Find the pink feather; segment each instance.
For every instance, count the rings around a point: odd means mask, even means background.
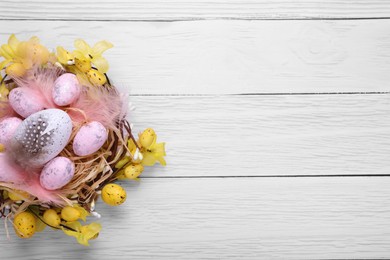
[[[84,87],[82,91],[79,99],[70,105],[68,112],[74,122],[82,123],[86,122],[97,121],[103,124],[106,128],[115,129],[117,124],[118,120],[124,118],[123,105],[123,99],[118,93],[115,88],[89,87]]]
[[[26,170],[20,167],[16,164],[13,161],[6,153],[0,153],[0,181],[2,186],[6,186],[13,189],[25,191],[36,197],[40,200],[49,203],[53,203],[59,205],[65,204],[56,191],[50,191],[45,189],[41,187],[39,178],[39,174],[30,170]]]
[[[25,76],[21,78],[14,78],[16,85],[21,88],[27,88],[34,93],[36,97],[39,97],[39,103],[45,108],[59,108],[54,102],[52,96],[52,88],[53,90],[55,80],[64,72],[59,68],[53,67],[55,68],[36,68],[31,71]]]

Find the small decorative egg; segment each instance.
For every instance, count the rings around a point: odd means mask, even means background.
[[[4,145],[6,147],[8,146],[11,140],[14,135],[16,130],[18,127],[22,122],[23,121],[19,118],[15,117],[11,117],[3,120],[0,124],[0,143]]]
[[[36,228],[37,222],[35,217],[32,213],[28,212],[21,212],[14,217],[14,222],[13,220],[15,232],[20,238],[29,238],[33,236],[36,230]]]
[[[70,182],[74,175],[75,171],[75,166],[73,162],[69,159],[65,157],[59,157],[55,158],[45,165],[41,172],[40,179],[40,183],[42,187],[48,190],[54,190],[59,189],[66,185],[66,184]]]
[[[43,104],[42,97],[37,96],[31,89],[23,87],[19,87],[11,90],[9,94],[9,103],[13,110],[21,116],[25,118],[35,113],[44,109],[45,108]]]
[[[48,109],[33,114],[24,120],[17,129],[11,143],[11,149],[14,151],[18,151],[14,158],[19,164],[31,166],[42,166],[58,155],[62,151],[69,141],[72,130],[72,122],[68,114],[61,110],[57,109]]]
[[[29,193],[26,192],[21,190],[13,190],[8,193],[9,198],[14,201],[18,201],[28,199],[30,197]]]
[[[150,128],[147,128],[147,129],[143,131],[139,138],[140,143],[142,146],[143,147],[147,148],[149,147],[156,141],[157,137],[155,132],[154,129]]]
[[[126,191],[119,185],[112,183],[111,183],[104,186],[101,193],[103,201],[107,204],[111,206],[117,206],[125,202],[126,198]]]
[[[105,127],[101,123],[96,121],[93,121],[81,127],[78,132],[74,138],[73,143],[73,149],[75,154],[79,156],[86,156],[92,154],[100,149],[108,138],[108,133]]]
[[[94,69],[90,69],[87,73],[87,77],[88,77],[90,82],[95,86],[100,86],[104,85],[107,81],[107,80],[106,76],[102,73]]]
[[[81,217],[81,213],[80,212],[77,208],[69,206],[65,206],[61,211],[61,216],[65,221],[72,222],[77,220]]]
[[[75,65],[81,72],[86,73],[91,69],[91,65],[90,61],[84,59],[80,59],[76,58],[75,61]]]
[[[52,97],[55,104],[59,106],[66,106],[77,100],[80,95],[81,88],[78,81],[77,76],[71,73],[65,73],[56,79],[52,92]]]
[[[125,169],[124,173],[127,179],[130,179],[137,180],[137,179],[141,174],[143,172],[144,168],[141,164],[132,164],[128,166]]]
[[[61,220],[59,216],[55,210],[53,209],[48,209],[44,212],[43,216],[43,220],[49,225],[53,227],[59,227]]]

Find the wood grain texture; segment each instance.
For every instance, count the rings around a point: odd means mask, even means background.
[[[390,20],[360,20],[358,21],[207,21],[185,22],[102,22],[28,21],[0,21],[0,41],[5,43],[10,33],[16,33],[21,39],[36,35],[40,36],[45,45],[53,47],[60,45],[71,48],[75,39],[82,37],[93,43],[102,39],[109,39],[116,47],[105,54],[111,65],[110,76],[119,85],[125,85],[129,87],[132,94],[223,94],[250,93],[294,93],[355,92],[390,92],[390,80]]]
[[[271,178],[185,179],[153,179],[143,180],[140,184],[127,183],[128,199],[122,207],[112,208],[99,203],[97,207],[103,218],[101,222],[104,228],[97,240],[93,241],[91,248],[84,248],[76,244],[73,238],[65,237],[62,233],[48,230],[29,240],[19,240],[14,235],[9,243],[1,236],[2,259],[28,259],[32,260],[51,259],[91,259],[95,260],[116,259],[265,259],[273,258],[292,259],[346,258],[350,259],[367,258],[390,258],[390,252],[390,214],[389,189],[390,179],[385,177],[368,178]]]
[[[382,0],[369,1],[365,0],[353,0],[349,1],[335,0],[320,1],[310,0],[272,0],[250,0],[238,1],[216,0],[212,1],[208,0],[191,1],[187,0],[118,0],[114,1],[96,0],[86,0],[82,1],[72,0],[57,0],[53,1],[45,0],[20,1],[16,0],[2,0],[2,17],[9,19],[33,19],[100,20],[181,20],[208,19],[308,19],[363,18],[373,18],[390,17],[390,1]]]
[[[167,142],[168,164],[167,168],[159,167],[147,170],[146,176],[256,176],[279,175],[342,175],[365,174],[390,174],[390,162],[388,158],[390,152],[390,95],[386,94],[374,95],[310,95],[250,96],[170,97],[138,96],[129,98],[137,108],[130,117],[139,132],[153,125],[159,136],[159,140]]]

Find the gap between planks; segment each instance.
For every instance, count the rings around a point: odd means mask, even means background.
[[[344,21],[367,20],[390,20],[390,16],[388,17],[361,17],[339,18],[328,18],[324,17],[320,18],[280,18],[282,19],[274,18],[249,18],[241,17],[243,18],[221,17],[197,18],[190,18],[168,19],[111,19],[83,19],[71,18],[73,19],[49,18],[0,18],[0,21],[60,21],[64,22],[68,21],[73,22],[92,22],[96,21],[103,22],[142,22],[165,23],[185,22],[208,21],[224,21],[222,20],[231,21]]]

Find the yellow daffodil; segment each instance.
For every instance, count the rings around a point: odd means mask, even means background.
[[[109,67],[108,63],[106,59],[102,57],[102,53],[108,49],[112,48],[113,46],[112,44],[107,41],[100,41],[97,43],[91,48],[84,40],[80,39],[76,40],[74,44],[76,49],[74,52],[75,57],[79,60],[84,63],[89,61],[90,62],[95,66],[100,73],[105,73],[108,71]]]
[[[101,41],[97,43],[91,48],[84,40],[77,39],[74,44],[76,49],[72,52],[67,51],[62,46],[57,47],[57,59],[59,63],[66,67],[67,71],[74,73],[77,77],[81,84],[85,85],[102,86],[108,81],[105,74],[108,70],[109,66],[107,60],[102,57],[102,53],[113,46],[112,44],[106,41]],[[93,64],[94,68],[91,68]]]
[[[0,56],[4,57],[5,60],[0,63],[0,70],[6,68],[6,73],[12,77],[19,77],[25,74],[26,70],[30,69],[34,65],[39,65],[46,64],[50,57],[50,53],[44,46],[40,44],[39,38],[35,37],[31,37],[28,41],[19,41],[13,33],[9,39],[7,44],[3,44],[0,49]]]
[[[66,226],[74,230],[67,229],[66,227],[61,227],[63,231],[66,235],[75,237],[79,243],[85,246],[89,246],[89,240],[95,239],[98,235],[102,228],[100,224],[95,222],[88,225],[83,226],[78,222],[71,222],[73,223],[68,223]]]
[[[9,38],[8,40],[8,44],[3,44],[0,48],[0,56],[4,58],[5,60],[1,62],[0,63],[0,70],[2,70],[4,68],[15,59],[17,58],[17,55],[16,54],[18,46],[20,42],[19,41],[13,33]]]
[[[158,161],[161,165],[165,166],[166,164],[164,157],[166,155],[165,148],[165,143],[158,143],[154,142],[148,149],[142,150],[143,158],[141,163],[145,166],[152,166]]]

